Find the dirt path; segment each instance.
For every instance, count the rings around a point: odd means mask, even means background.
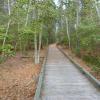
[[[33,57],[33,51],[30,51],[28,55],[29,56],[31,57],[29,58],[22,58],[22,55],[19,53],[18,52],[16,56],[9,59],[4,63],[0,64],[0,100],[32,100],[35,93],[36,85],[39,73],[41,68],[40,65],[34,65],[32,55]],[[45,50],[42,50],[41,55],[41,57],[44,57],[45,53]]]

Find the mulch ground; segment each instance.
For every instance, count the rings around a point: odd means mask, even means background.
[[[28,55],[30,57],[22,57],[21,53],[17,53],[15,57],[12,57],[10,58],[5,62],[1,64],[0,65],[0,100],[33,100],[34,94],[35,94],[36,86],[38,79],[39,73],[41,69],[41,65],[36,65],[33,63],[34,61],[32,57],[33,56],[33,52],[31,50]],[[43,58],[45,55],[45,50],[42,50],[41,53],[41,57],[42,57],[41,61],[42,63]]]

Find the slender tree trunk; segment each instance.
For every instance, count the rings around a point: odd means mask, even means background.
[[[29,0],[28,9],[26,18],[25,27],[27,26],[29,17],[29,13],[32,0]]]
[[[70,39],[69,28],[68,19],[66,16],[66,24],[67,30],[67,34],[69,45],[69,50],[71,46]]]
[[[100,12],[98,7],[97,4],[96,0],[94,0],[96,11],[100,22]]]
[[[34,56],[35,60],[35,64],[39,64],[38,59],[38,54],[37,41],[37,34],[35,32],[34,37],[34,43],[35,49],[34,54],[35,58]]]
[[[57,44],[59,40],[58,37],[58,23],[56,23],[56,29],[55,36],[56,42]]]
[[[28,10],[27,10],[26,21],[25,21],[25,27],[27,27],[28,21],[29,20],[29,12],[30,12],[31,1],[32,2],[32,0],[29,0],[29,3],[28,3]],[[23,47],[23,53],[26,54],[26,48],[27,48],[28,39],[26,39],[26,40]],[[27,37],[26,37],[27,38]]]
[[[38,61],[40,64],[40,54],[42,41],[42,24],[41,26],[41,33],[39,35],[39,43],[38,56]]]
[[[37,34],[37,29],[35,29],[34,38],[34,60],[35,64],[39,64],[39,59],[38,56],[39,58],[38,51],[39,53],[38,49],[38,45]],[[38,16],[38,11],[37,10],[39,9],[35,8],[33,10],[33,18],[35,18],[35,22],[37,20]],[[35,0],[35,2],[36,2],[36,1]]]
[[[3,43],[2,48],[4,48],[6,40],[6,37],[8,33],[11,20],[10,19],[7,25],[5,36],[3,40]]]
[[[79,25],[79,3],[77,3],[78,7],[77,5],[77,11],[76,12],[77,14],[76,17],[77,15],[76,20],[76,29]]]
[[[18,38],[19,30],[19,8],[17,8],[17,19],[18,17],[17,22],[17,29],[18,33],[17,31],[17,37],[15,45],[15,53],[17,49],[18,42],[19,36]],[[18,2],[17,5],[18,7]],[[16,36],[15,37],[16,39]]]
[[[3,41],[2,48],[6,47],[5,46],[6,41],[6,37],[8,33],[10,24],[11,23],[11,19],[9,18],[9,19],[7,26],[5,35]],[[8,0],[8,6],[7,4],[8,9],[8,13],[9,17],[10,17],[11,13],[10,5],[10,1]],[[2,55],[4,56],[4,51]]]
[[[10,4],[10,0],[8,0],[8,11],[9,17],[11,14]]]
[[[77,0],[77,12],[76,10],[77,15],[75,16],[77,16],[76,21],[76,37],[77,41],[76,46],[78,52],[80,52],[80,40],[78,39],[80,39],[77,31],[78,29],[78,28],[80,21],[80,0]]]

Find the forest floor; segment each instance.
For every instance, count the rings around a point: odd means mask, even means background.
[[[0,64],[0,100],[32,100],[34,96],[36,88],[36,86],[40,70],[41,70],[41,65],[43,61],[43,57],[45,56],[46,50],[46,49],[42,50],[41,51],[41,63],[40,65],[36,65],[33,63],[34,61],[32,57],[33,57],[33,51],[27,51],[29,57],[22,57],[21,53],[17,53],[16,56],[10,58],[6,61],[4,63]]]
[[[97,73],[92,70],[91,66],[90,66],[84,61],[78,57],[70,50],[64,47],[58,46],[63,49],[64,52],[68,55],[76,62],[80,64],[80,66],[81,66],[90,73],[97,79],[100,80],[100,75],[97,74]]]

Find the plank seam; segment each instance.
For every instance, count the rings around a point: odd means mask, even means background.
[[[75,66],[75,67],[79,69],[81,73],[85,75],[89,80],[90,81],[91,81],[96,88],[100,90],[100,81],[99,81],[91,74],[83,68],[75,61],[67,54],[59,47],[57,46],[58,49],[71,61]]]

